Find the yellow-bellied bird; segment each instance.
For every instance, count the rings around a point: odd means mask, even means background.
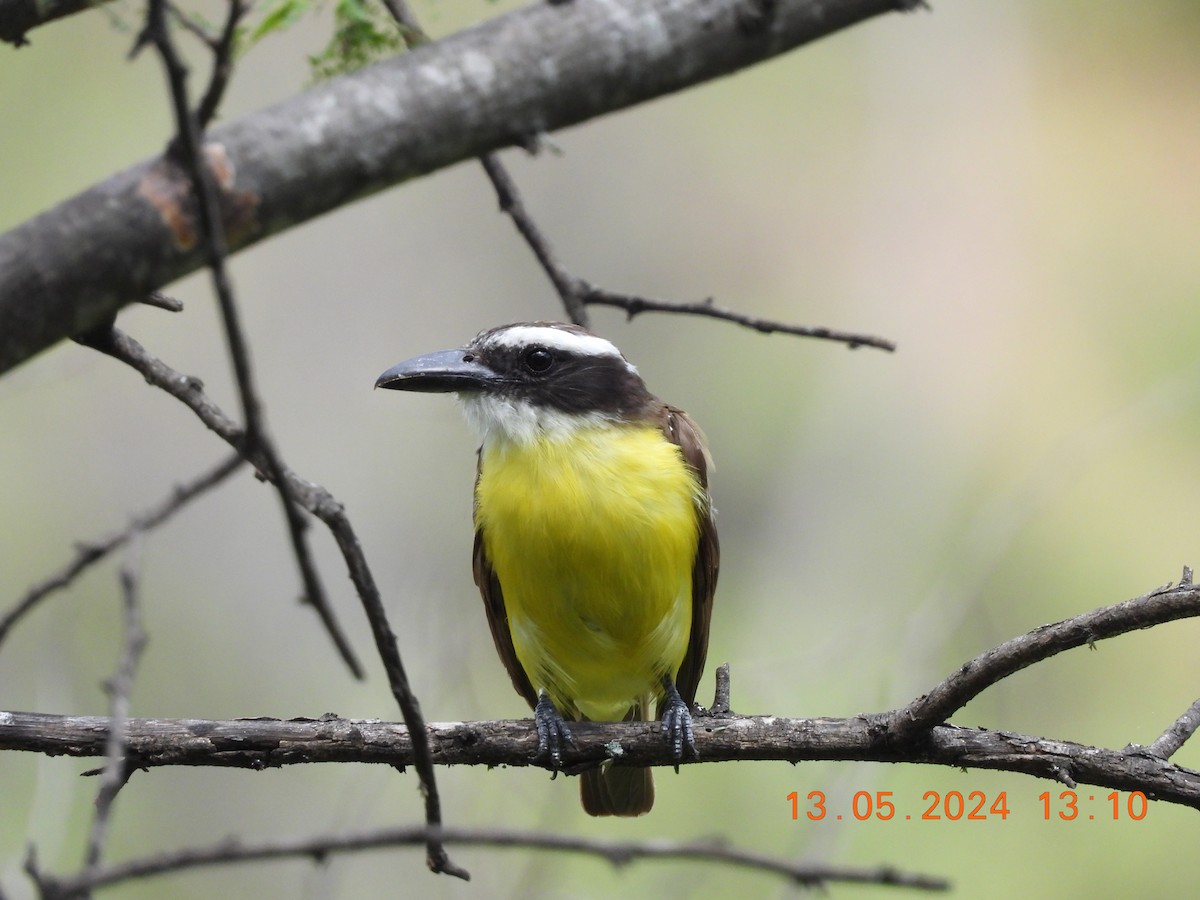
[[[433,353],[403,362],[380,375],[375,386],[408,391],[458,393],[468,419],[482,435],[474,497],[474,576],[481,592],[495,645],[515,687],[534,709],[541,754],[557,768],[563,744],[573,740],[565,720],[647,720],[652,698],[677,762],[687,746],[694,751],[690,710],[705,661],[719,553],[707,483],[710,461],[702,432],[686,413],[657,399],[612,343],[571,324],[540,322],[509,325],[482,332],[464,348]],[[650,810],[654,797],[650,770],[608,764],[582,774],[582,806],[592,815],[636,816]]]

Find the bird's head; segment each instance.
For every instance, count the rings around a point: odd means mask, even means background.
[[[468,419],[479,430],[485,443],[497,440],[525,443],[539,438],[568,436],[579,428],[607,421],[635,421],[655,402],[638,373],[612,343],[577,326],[551,322],[509,324],[481,332],[465,347],[422,355],[402,362],[381,374],[375,387],[422,392],[450,392],[458,394]]]

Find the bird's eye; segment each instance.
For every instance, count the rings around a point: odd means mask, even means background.
[[[523,362],[527,369],[535,374],[543,374],[550,370],[554,363],[554,356],[549,350],[543,347],[534,347],[524,353]]]

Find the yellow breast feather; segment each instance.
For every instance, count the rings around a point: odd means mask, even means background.
[[[691,627],[692,573],[698,538],[698,505],[705,494],[677,448],[655,426],[610,426],[583,428],[557,440],[484,446],[476,495],[476,522],[504,594],[514,649],[535,690],[545,689],[560,709],[600,720],[620,719],[645,696],[661,696],[663,675],[675,676],[684,656]]]

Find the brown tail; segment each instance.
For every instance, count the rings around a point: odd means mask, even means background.
[[[649,768],[618,767],[606,763],[599,768],[581,773],[581,797],[583,808],[589,815],[631,817],[642,815],[650,811],[654,801],[654,791],[652,773]],[[630,708],[624,717],[624,721],[646,720],[649,712],[648,703],[645,697],[640,703]]]
[[[584,810],[591,816],[611,816],[634,817],[650,812],[654,801],[654,790],[651,770],[647,768],[620,767],[609,764],[597,769],[584,772],[581,776],[581,799]]]

